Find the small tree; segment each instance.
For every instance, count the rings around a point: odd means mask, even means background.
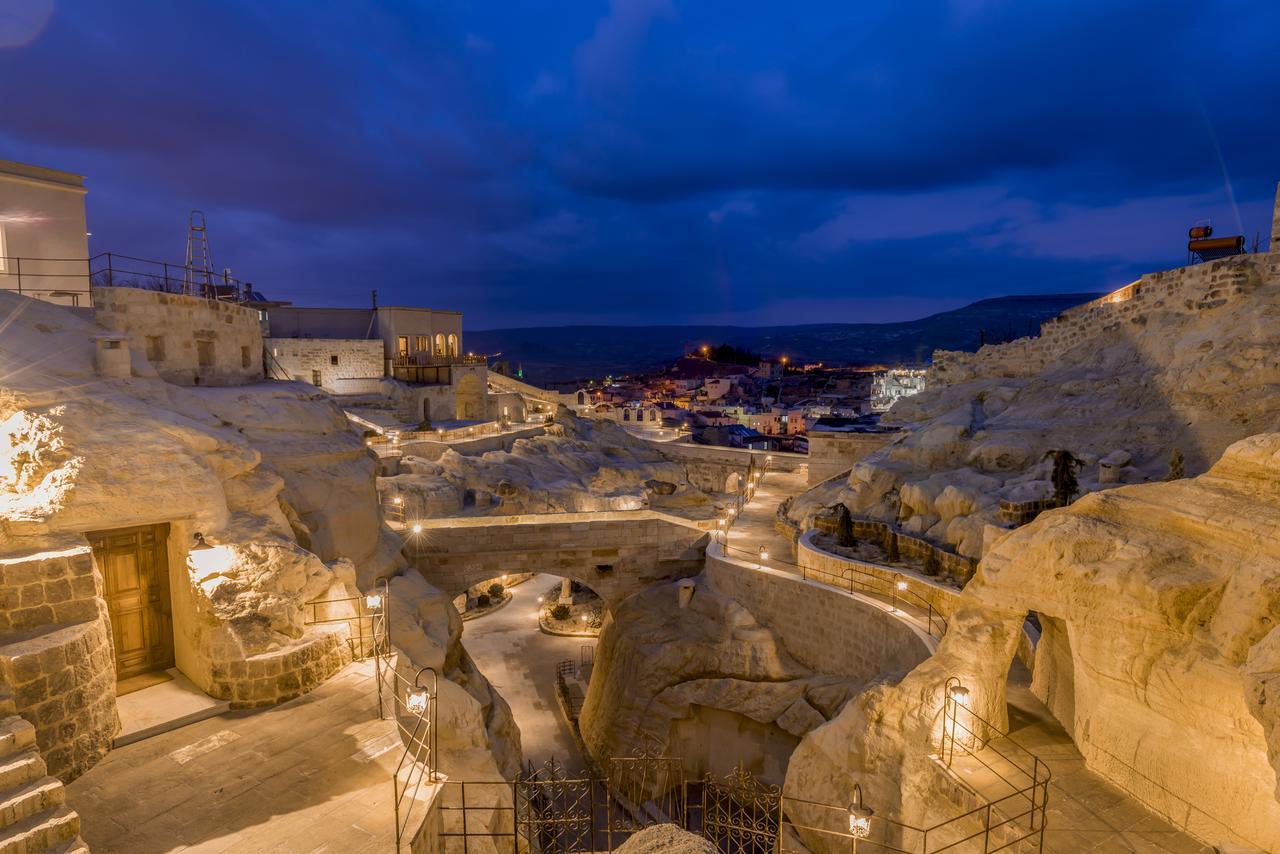
[[[846,505],[842,503],[834,505],[836,516],[836,540],[838,545],[845,548],[856,546],[857,542],[854,532],[852,517]]]
[[[1047,451],[1044,459],[1053,459],[1053,468],[1051,476],[1051,480],[1054,490],[1054,498],[1057,506],[1068,506],[1079,491],[1075,470],[1084,464],[1068,450],[1061,449]]]
[[[561,603],[554,606],[550,609],[550,614],[552,618],[558,621],[564,621],[569,619],[571,615],[571,608],[566,604]]]
[[[487,593],[494,599],[500,599],[503,595],[505,588],[501,583],[495,582],[487,587]]]
[[[1164,480],[1171,481],[1184,478],[1184,459],[1180,448],[1175,447],[1172,451],[1170,457],[1168,474]]]
[[[893,530],[888,532],[886,548],[887,558],[888,563],[895,563],[899,561],[900,557],[897,535]]]
[[[476,598],[476,604],[477,608],[486,608],[492,603],[489,595],[485,593],[481,593]]]

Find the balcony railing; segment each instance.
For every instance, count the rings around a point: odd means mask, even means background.
[[[86,259],[42,258],[10,256],[0,257],[0,289],[14,291],[25,296],[73,305],[92,305],[91,289],[95,287],[125,287],[245,303],[252,299],[252,284],[225,273],[217,274],[179,264],[155,261],[112,253],[102,253]]]

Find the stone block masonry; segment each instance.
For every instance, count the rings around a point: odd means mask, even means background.
[[[269,374],[276,379],[290,379],[315,384],[334,392],[347,390],[343,381],[370,379],[380,379],[384,371],[383,340],[345,339],[267,338],[264,343],[270,356]]]
[[[264,378],[261,320],[258,311],[230,302],[124,287],[94,287],[92,292],[96,322],[107,329],[129,336],[129,347],[136,354],[143,355],[163,379],[177,385],[229,386],[259,382]]]
[[[271,706],[293,699],[312,690],[327,680],[352,660],[352,651],[347,641],[347,631],[337,629],[330,631],[316,631],[303,643],[288,650],[212,664],[212,683],[210,695],[230,701],[231,709],[241,709]]]
[[[1129,325],[1140,328],[1146,324],[1146,313],[1154,311],[1194,314],[1229,306],[1257,287],[1280,285],[1280,254],[1274,248],[1270,254],[1244,255],[1145,275],[1129,285],[1103,297],[1071,309],[1042,324],[1039,337],[1019,339],[1005,344],[984,346],[975,353],[935,350],[926,387],[951,385],[980,377],[1028,378],[1039,374],[1050,362],[1103,333]]]
[[[741,603],[756,619],[776,633],[789,653],[799,662],[815,672],[865,680],[904,674],[926,659],[932,652],[932,644],[926,635],[877,606],[833,588],[784,572],[752,567],[708,553],[704,576],[717,591]]]
[[[12,693],[16,712],[36,727],[37,743],[52,773],[67,782],[87,770],[109,750],[118,729],[115,700],[115,667],[111,633],[105,604],[99,597],[101,582],[96,572],[88,545],[56,551],[0,558],[0,679]]]
[[[811,430],[809,436],[809,453],[808,484],[812,486],[834,476],[847,471],[856,463],[872,452],[888,444],[900,436],[898,432],[842,432]]]

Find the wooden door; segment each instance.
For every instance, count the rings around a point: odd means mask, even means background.
[[[104,578],[105,595],[111,621],[118,681],[149,672],[174,666],[174,653],[167,548],[168,524],[91,533],[87,535]]]

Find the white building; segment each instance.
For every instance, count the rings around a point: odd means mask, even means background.
[[[872,410],[878,412],[888,411],[897,400],[917,394],[924,390],[926,371],[922,369],[892,369],[876,376],[873,383]]]
[[[86,223],[84,178],[79,175],[0,159],[0,289],[17,291],[27,296],[68,305],[90,305],[89,258]]]

